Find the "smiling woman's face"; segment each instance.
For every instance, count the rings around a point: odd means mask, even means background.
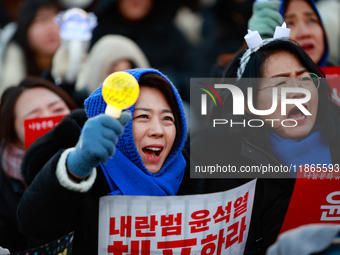
[[[280,137],[298,140],[303,138],[309,134],[315,123],[317,115],[318,103],[318,91],[311,92],[311,98],[307,103],[303,104],[312,115],[305,116],[300,110],[296,109],[295,105],[287,104],[286,109],[286,115],[281,115],[281,96],[278,96],[278,102],[276,110],[272,114],[260,117],[264,122],[272,126],[272,122],[264,120],[273,119],[277,120],[273,122],[273,131],[282,136]],[[299,78],[308,72],[304,66],[300,62],[297,57],[288,52],[281,51],[273,54],[265,61],[264,65],[263,78],[280,78],[284,77],[289,78]],[[258,91],[256,106],[257,110],[266,110],[271,108],[272,104],[272,87]],[[281,122],[286,119],[294,119],[298,124],[294,127],[282,127]],[[306,97],[304,93],[287,93],[287,99],[300,98]],[[288,121],[283,123],[287,126],[294,126],[296,122]],[[263,82],[259,87],[259,90],[268,86],[267,82]]]
[[[146,168],[152,173],[157,173],[161,168],[163,164],[169,155],[174,143],[176,135],[175,119],[171,108],[167,100],[159,89],[142,86],[140,89],[140,94],[135,106],[133,114],[133,122],[132,127],[134,140],[137,150],[139,153]]]

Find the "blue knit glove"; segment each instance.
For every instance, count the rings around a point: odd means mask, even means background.
[[[258,31],[263,39],[273,37],[275,30],[276,26],[280,26],[283,22],[283,18],[279,12],[280,7],[282,3],[279,1],[264,1],[260,2],[254,2],[253,7],[253,13],[252,17],[248,20],[248,28],[253,31]]]
[[[89,119],[85,124],[81,135],[74,151],[73,151],[68,155],[67,162],[68,169],[75,175],[82,178],[89,176],[93,168],[98,166],[101,162],[105,164],[109,157],[113,155],[115,151],[115,145],[118,140],[118,136],[123,133],[125,124],[129,122],[131,118],[131,113],[123,112],[118,120],[113,118],[108,115],[102,114]]]

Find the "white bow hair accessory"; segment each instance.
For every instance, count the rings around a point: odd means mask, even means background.
[[[286,27],[286,23],[284,21],[282,25],[283,26],[276,26],[275,32],[273,38],[265,39],[263,40],[258,32],[259,31],[252,31],[248,29],[248,34],[245,35],[244,38],[247,44],[249,49],[244,53],[240,61],[240,65],[237,71],[237,80],[239,80],[242,76],[246,66],[250,58],[251,54],[252,54],[265,45],[274,40],[279,39],[284,40],[288,40],[290,35],[290,29]]]

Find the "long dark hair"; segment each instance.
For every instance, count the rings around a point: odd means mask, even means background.
[[[320,72],[319,68],[298,44],[292,41],[280,40],[274,40],[253,53],[248,63],[245,68],[242,78],[260,78],[263,76],[265,62],[272,54],[279,52],[288,52],[294,55],[309,72],[317,74],[320,77],[325,78],[322,72]],[[318,90],[319,99],[317,117],[316,122],[320,124],[326,139],[331,143],[338,142],[340,141],[340,107],[332,101],[332,91],[325,79],[321,79],[321,83]],[[239,66],[241,57],[245,51],[245,48],[238,53],[229,66],[224,75],[225,78],[236,78],[237,70]],[[243,82],[241,79],[237,84],[246,96],[247,92],[247,87],[252,86],[254,89],[253,101],[256,102],[257,95],[257,91],[259,84],[255,82]]]
[[[179,115],[180,117],[179,109],[175,96],[175,95],[171,86],[166,79],[157,74],[153,73],[148,73],[141,76],[139,82],[140,86],[145,86],[153,88],[159,89],[164,96],[166,98],[173,113],[175,121],[176,134],[174,143],[172,148],[173,150],[176,146],[180,136],[181,131],[180,128],[180,124]]]
[[[38,11],[42,8],[53,8],[57,11],[59,10],[59,6],[54,2],[50,0],[29,0],[24,3],[21,7],[19,11],[18,19],[17,24],[18,22],[18,29],[15,36],[15,39],[20,45],[23,50],[25,58],[25,63],[28,76],[29,75],[39,76],[43,70],[40,70],[35,60],[34,53],[29,44],[28,39],[28,30],[30,26],[35,18]]]
[[[14,126],[15,118],[15,105],[17,100],[23,92],[29,89],[40,87],[45,88],[51,91],[59,96],[66,104],[70,110],[76,109],[77,107],[75,103],[71,97],[65,91],[54,84],[48,81],[41,78],[35,77],[27,77],[17,86],[13,86],[6,89],[3,94],[1,98],[0,105],[0,145],[5,146],[14,142],[18,139]]]

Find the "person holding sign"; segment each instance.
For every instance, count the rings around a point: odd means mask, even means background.
[[[85,110],[77,110],[60,122],[58,126],[29,148],[23,162],[22,169],[26,176],[25,180],[29,186],[20,203],[18,211],[19,228],[26,236],[40,244],[53,240],[70,231],[75,231],[73,254],[97,254],[98,244],[98,219],[99,197],[109,195],[134,195],[167,196],[181,194],[200,193],[200,187],[196,180],[190,180],[186,170],[187,162],[182,153],[186,137],[186,122],[181,98],[175,87],[166,76],[154,69],[132,69],[122,72],[114,73],[106,78],[104,82],[85,102]]]
[[[340,108],[332,102],[330,87],[325,81],[317,66],[301,47],[295,43],[288,40],[276,39],[267,39],[262,41],[261,37],[254,45],[248,45],[249,49],[239,52],[230,65],[225,76],[234,82],[235,86],[248,100],[242,100],[245,110],[244,115],[235,115],[233,103],[237,99],[228,89],[224,89],[221,95],[223,106],[219,108],[215,107],[211,114],[213,119],[227,119],[230,123],[205,130],[205,135],[192,138],[191,149],[191,157],[195,160],[197,165],[216,166],[232,166],[236,171],[221,173],[220,178],[206,179],[206,193],[228,190],[241,185],[253,178],[259,178],[257,182],[252,216],[245,254],[265,254],[267,248],[276,241],[285,217],[295,184],[295,179],[300,166],[316,164],[322,164],[328,166],[339,164],[340,160]],[[299,109],[293,102],[297,100],[304,100]],[[307,190],[300,195],[302,200],[310,194]],[[257,33],[250,31],[249,36],[253,34],[254,39]],[[287,104],[281,104],[288,99],[292,101]],[[276,109],[271,106],[277,101]],[[249,97],[254,101],[249,105]],[[280,97],[286,92],[285,98]],[[284,92],[288,89],[295,91]],[[305,214],[309,214],[307,207]],[[266,109],[268,113],[263,114]],[[232,83],[226,81],[222,83]],[[310,114],[306,113],[305,108]]]
[[[25,151],[25,136],[24,121],[27,119],[65,115],[75,108],[75,104],[68,94],[60,88],[49,82],[37,77],[28,77],[21,82],[18,86],[14,86],[7,88],[1,98],[0,111],[0,214],[0,246],[7,248],[12,252],[26,249],[27,242],[27,238],[20,234],[17,228],[16,219],[16,209],[20,199],[25,189],[25,182],[20,172],[20,167]]]

